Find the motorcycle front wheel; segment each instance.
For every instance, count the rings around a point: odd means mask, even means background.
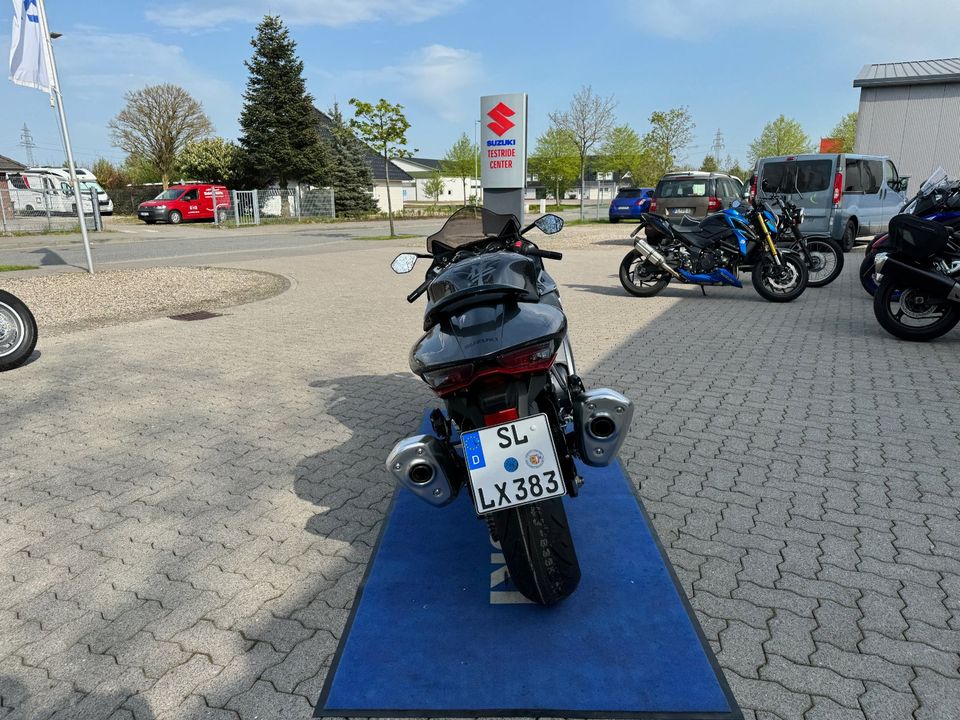
[[[769,256],[764,256],[754,267],[752,273],[752,282],[757,292],[765,299],[771,302],[789,302],[794,300],[802,294],[808,285],[808,273],[805,263],[795,255],[785,253],[780,255],[781,265],[777,265]]]
[[[670,280],[670,276],[658,268],[646,262],[637,251],[633,250],[624,257],[620,265],[619,276],[622,286],[631,294],[641,297],[650,297],[656,295],[666,287]]]
[[[812,263],[808,267],[808,287],[823,287],[834,281],[842,271],[844,263],[844,254],[838,243],[829,238],[816,238],[807,240],[807,249]]]
[[[30,357],[36,345],[38,333],[36,321],[27,306],[15,296],[7,292],[0,290],[0,372],[13,369],[23,364]]]
[[[872,252],[868,250],[865,257],[860,266],[859,271],[859,275],[861,284],[864,289],[869,295],[874,296],[877,290],[877,284],[874,277],[875,265],[875,259],[876,253]]]
[[[511,580],[520,592],[530,600],[543,606],[554,605],[573,593],[580,581],[581,573],[562,500],[560,497],[492,514],[492,522],[495,538],[499,541]]]
[[[902,339],[912,341],[928,341],[941,336],[948,332],[960,322],[960,305],[951,301],[928,298],[919,288],[911,287],[901,280],[892,277],[882,280],[874,296],[874,313],[881,326],[891,334]]]

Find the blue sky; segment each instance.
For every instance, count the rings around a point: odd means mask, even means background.
[[[779,112],[797,118],[814,139],[829,132],[841,115],[857,108],[858,94],[851,82],[863,64],[957,56],[956,28],[960,26],[960,3],[939,3],[936,22],[897,1],[775,0],[666,0],[533,3],[516,0],[231,0],[225,2],[104,0],[94,3],[46,0],[51,29],[65,34],[55,45],[76,154],[84,165],[102,155],[119,162],[124,154],[111,145],[105,123],[122,108],[125,91],[160,82],[179,83],[202,101],[220,136],[236,138],[252,32],[265,12],[281,14],[297,41],[309,89],[321,109],[354,96],[374,100],[381,96],[404,105],[412,125],[407,138],[423,157],[438,157],[464,130],[472,136],[481,94],[524,91],[530,94],[530,143],[547,128],[549,111],[564,108],[580,85],[589,84],[600,94],[616,96],[618,120],[645,132],[650,111],[687,105],[698,127],[686,160],[697,164],[708,151],[717,128],[723,132],[727,153],[744,161],[748,144]],[[0,82],[0,153],[24,161],[24,149],[18,146],[21,127],[27,122],[37,144],[37,161],[59,163],[62,159],[54,113],[43,93]],[[2,49],[9,51],[10,4],[1,3]]]

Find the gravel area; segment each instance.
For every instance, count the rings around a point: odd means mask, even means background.
[[[273,274],[226,268],[196,267],[163,267],[131,270],[101,271],[92,276],[84,272],[69,272],[22,277],[8,280],[0,278],[3,288],[21,298],[32,309],[42,334],[47,335],[201,310],[212,310],[254,301],[278,294],[288,287],[287,279]]]

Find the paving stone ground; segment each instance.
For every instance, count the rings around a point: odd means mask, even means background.
[[[161,319],[40,339],[41,357],[16,372],[0,375],[0,718],[139,720],[310,717],[388,505],[392,487],[381,466],[396,438],[412,431],[432,396],[406,369],[406,355],[420,327],[422,308],[402,301],[414,279],[390,274],[391,247],[366,244],[312,257],[277,259],[245,266],[288,276],[292,288],[276,298],[229,310],[225,316],[192,324]],[[855,276],[856,254],[840,280],[789,305],[766,304],[752,290],[669,288],[654,300],[627,297],[615,277],[623,249],[611,245],[571,251],[556,268],[586,385],[608,385],[626,392],[640,407],[623,456],[733,691],[750,720],[960,718],[960,366],[960,331],[932,344],[901,343],[880,330]]]

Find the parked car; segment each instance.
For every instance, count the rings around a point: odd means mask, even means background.
[[[905,202],[909,178],[900,177],[894,163],[886,156],[842,154],[813,154],[764,158],[759,161],[754,189],[766,187],[785,195],[788,200],[804,210],[803,234],[826,234],[839,242],[844,250],[849,252],[858,236],[884,232],[891,217],[897,214]]]
[[[609,219],[610,223],[616,223],[623,219],[639,219],[642,214],[649,211],[649,207],[654,194],[654,188],[621,188],[611,203],[609,209]]]
[[[204,220],[214,220],[215,216],[213,199],[216,198],[216,220],[222,223],[227,219],[231,206],[229,191],[224,185],[201,184],[172,185],[154,199],[141,203],[138,207],[138,217],[149,225],[158,222],[167,222],[171,224],[178,224],[183,221]]]
[[[733,202],[740,200],[741,186],[740,180],[722,173],[715,173],[700,171],[686,171],[665,174],[658,182],[650,208],[650,212],[672,219],[680,219],[684,216],[699,218],[732,206]]]

